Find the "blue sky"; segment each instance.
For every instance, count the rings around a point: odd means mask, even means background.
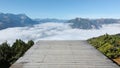
[[[0,0],[0,12],[7,13],[11,13],[18,14],[23,13],[27,15],[32,18],[50,18],[67,19],[71,19],[76,17],[91,18],[120,18],[120,0]]]

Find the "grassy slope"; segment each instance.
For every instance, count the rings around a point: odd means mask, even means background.
[[[104,35],[103,35],[99,37],[93,38],[88,40],[89,43],[91,44],[97,49],[109,58],[113,60],[114,61],[120,65],[119,62],[120,64],[120,61],[117,60],[120,60],[120,35],[119,34],[115,35],[110,35],[106,34]]]

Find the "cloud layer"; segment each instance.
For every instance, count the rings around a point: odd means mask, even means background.
[[[70,24],[62,23],[57,23],[49,22],[47,23],[39,24],[35,25],[32,27],[20,27],[10,28],[2,30],[0,30],[0,43],[7,41],[7,42],[11,44],[12,43],[17,39],[21,39],[25,41],[32,40],[36,41],[41,40],[85,40],[90,38],[99,36],[107,33],[110,34],[115,34],[120,33],[120,24],[113,24],[107,25],[103,25],[103,28],[99,29],[100,30],[94,29],[87,30],[79,29],[73,29],[68,25]]]

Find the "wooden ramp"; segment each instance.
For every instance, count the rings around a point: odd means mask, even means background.
[[[29,49],[24,56],[20,58],[17,62],[13,64],[10,68],[120,68],[119,66],[118,66],[102,54],[93,47],[86,42],[88,41],[80,41],[76,40],[78,41],[41,41],[37,42],[34,46]]]

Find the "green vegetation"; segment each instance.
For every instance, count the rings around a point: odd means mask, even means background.
[[[9,68],[11,65],[12,64],[18,59],[22,56],[23,56],[26,51],[35,43],[31,40],[26,43],[23,41],[19,39],[17,39],[13,44],[11,47],[7,42],[1,44],[0,47],[0,68]]]
[[[119,34],[115,35],[111,35],[105,34],[105,35],[95,38],[89,39],[88,42],[94,46],[94,47],[100,51],[109,58],[112,59],[119,58],[120,56],[120,35]]]

